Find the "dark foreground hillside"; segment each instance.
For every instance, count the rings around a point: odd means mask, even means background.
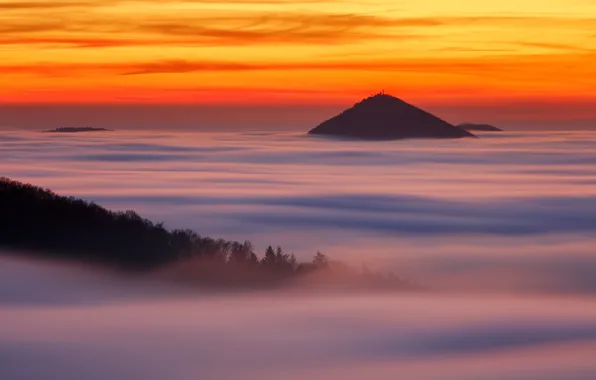
[[[332,262],[323,254],[317,253],[311,262],[299,264],[293,254],[286,254],[281,247],[274,249],[269,246],[263,256],[259,257],[250,241],[240,242],[204,237],[190,230],[168,230],[160,223],[154,223],[141,217],[132,211],[114,212],[93,203],[71,197],[59,196],[50,190],[0,177],[0,247],[27,252],[33,256],[98,264],[127,271],[144,272],[150,271],[169,274],[175,273],[179,279],[200,284],[240,286],[248,284],[260,286],[275,285],[300,278],[314,279],[311,284],[330,285],[334,282],[351,287],[365,286],[403,288],[407,285],[393,275],[372,274],[367,270],[362,272],[356,271],[340,263]]]

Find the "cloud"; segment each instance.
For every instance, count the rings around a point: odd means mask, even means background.
[[[592,49],[570,44],[551,43],[543,42],[532,42],[526,41],[528,42],[514,42],[513,44],[521,46],[542,48],[556,50],[575,51],[592,52],[596,51],[596,49]]]
[[[53,1],[12,1],[4,3],[0,3],[0,10],[10,11],[11,10],[24,10],[28,11],[58,9],[62,8],[83,7],[88,7],[99,3],[96,1]]]
[[[21,21],[12,21],[10,22],[4,22],[0,23],[0,44],[3,44],[3,40],[7,40],[9,44],[14,43],[10,41],[19,40],[23,44],[27,44],[28,35],[17,37],[14,35],[26,33],[49,32],[59,30],[63,28],[63,25],[59,22],[48,22],[46,21],[33,23],[29,23]]]
[[[372,261],[422,283],[456,289],[556,292],[575,294],[596,294],[592,248],[596,231],[596,194],[593,187],[596,176],[595,136],[589,132],[512,132],[470,141],[409,141],[375,142],[336,141],[307,138],[301,132],[180,134],[166,132],[178,117],[189,123],[189,131],[211,125],[223,115],[240,113],[237,109],[224,108],[199,122],[189,110],[208,115],[208,108],[185,107],[160,118],[150,107],[139,107],[135,114],[121,122],[117,131],[109,134],[61,136],[36,132],[5,132],[0,157],[5,175],[53,189],[60,194],[78,196],[115,210],[132,209],[155,221],[165,221],[168,228],[192,228],[208,236],[253,240],[261,253],[268,244],[279,244],[307,259],[318,249],[338,259],[356,263]],[[47,107],[48,114],[32,108],[22,108],[18,113],[37,116],[36,129],[49,120],[54,123],[115,127],[103,116],[126,108]],[[126,130],[147,118],[161,128],[150,133]],[[246,125],[246,119],[239,115],[232,124]],[[78,112],[87,119],[68,119]]]
[[[169,61],[141,64],[131,67],[129,71],[121,73],[124,75],[136,75],[143,74],[166,73],[183,73],[201,71],[234,71],[261,70],[269,68],[271,66],[239,63],[233,62],[192,62],[179,60],[181,61]]]
[[[101,72],[108,75],[135,75],[157,73],[183,73],[203,71],[240,71],[265,69],[271,66],[265,65],[261,66],[259,65],[220,61],[191,62],[183,60],[172,60],[168,61],[141,63],[73,64],[38,63],[35,65],[28,66],[16,65],[12,66],[6,65],[0,65],[1,70],[6,73],[20,74],[21,73],[52,77],[71,76],[75,74],[80,75],[93,75],[93,73]]]
[[[161,44],[157,41],[153,40],[146,40],[127,38],[119,38],[84,36],[79,36],[58,35],[54,36],[37,36],[22,38],[24,37],[4,37],[0,36],[0,45],[43,45],[53,47],[62,47],[67,46],[71,47],[84,48],[120,47],[129,46],[153,46]],[[44,26],[40,24],[39,31],[50,30],[54,27],[50,25]],[[19,29],[13,29],[14,32]]]
[[[234,206],[237,210],[230,212],[229,217],[241,224],[268,226],[290,229],[331,229],[365,231],[393,236],[412,235],[442,236],[455,234],[474,235],[519,236],[546,234],[582,234],[596,232],[596,218],[593,214],[596,207],[596,197],[536,197],[505,199],[485,199],[472,202],[465,202],[413,196],[372,196],[354,195],[274,197],[210,197],[206,196],[190,197],[178,196],[92,197],[96,202],[117,205],[151,204],[166,205],[199,211],[204,207],[206,212],[219,206]],[[122,162],[155,160],[164,161],[168,157],[139,154],[122,155],[116,154],[76,157],[72,159]],[[172,155],[168,160],[183,159]]]
[[[387,60],[389,59],[343,61],[339,59],[329,60],[313,60],[302,62],[294,62],[284,61],[274,62],[209,60],[199,61],[180,59],[148,62],[106,63],[61,63],[39,62],[22,65],[0,65],[0,69],[5,73],[28,74],[53,77],[79,75],[94,75],[99,72],[105,75],[124,75],[122,76],[164,73],[183,73],[221,71],[243,71],[276,70],[284,71],[299,70],[319,70],[382,71],[440,73],[444,74],[448,73],[469,76],[487,75],[499,73],[500,76],[510,76],[517,72],[523,72],[525,68],[536,65],[538,61],[542,60],[544,64],[534,72],[539,73],[543,70],[548,70],[555,65],[560,65],[560,55],[535,56],[532,61],[523,60],[523,56],[512,55],[507,57],[486,57],[481,60],[474,58],[448,58]],[[91,45],[96,44],[117,45],[117,40],[112,41],[74,40],[78,43]],[[592,55],[585,54],[575,57],[583,59],[578,63],[588,62]]]
[[[133,20],[119,7],[123,2],[118,1],[98,2],[90,1],[20,2],[3,5],[6,9],[20,9],[28,12],[12,17],[1,18],[0,29],[7,44],[12,44],[17,40],[30,45],[60,44],[75,47],[100,47],[148,45],[151,40],[155,45],[226,46],[239,46],[273,44],[346,44],[367,42],[371,40],[431,38],[441,40],[441,36],[435,33],[435,28],[450,27],[474,28],[477,24],[501,27],[527,28],[562,27],[588,28],[596,25],[596,21],[590,19],[535,16],[464,16],[442,17],[398,17],[380,14],[329,12],[317,10],[300,11],[291,9],[266,10],[244,9],[241,4],[250,4],[252,0],[233,1],[220,3],[239,6],[225,11],[211,9],[182,11],[176,8],[166,8],[158,14],[141,13]],[[199,6],[205,3],[200,1],[172,1],[165,4],[179,5],[192,4]],[[285,4],[272,0],[267,0],[263,3],[255,0],[254,4]],[[87,12],[73,11],[73,7],[88,7]],[[46,23],[50,17],[61,21],[51,24]],[[39,36],[38,31],[51,32]],[[109,18],[103,10],[109,9]],[[210,0],[219,4],[220,0]],[[164,2],[152,2],[160,5]]]
[[[4,379],[38,379],[60,380],[69,378],[128,380],[132,377],[150,380],[198,378],[205,379],[308,379],[353,380],[366,378],[384,380],[395,379],[396,374],[405,379],[512,379],[523,378],[580,380],[594,378],[593,354],[596,341],[596,307],[593,298],[583,298],[530,295],[502,297],[483,294],[478,296],[446,294],[291,294],[263,293],[223,294],[187,293],[123,280],[116,276],[85,272],[79,268],[36,262],[0,259],[0,313],[3,327],[0,331],[0,377]]]
[[[111,19],[74,16],[66,17],[64,23],[40,23],[36,17],[29,22],[22,19],[9,19],[0,26],[0,30],[3,34],[0,44],[13,44],[18,43],[26,45],[62,44],[80,47],[141,46],[150,44],[157,45],[215,45],[306,44],[336,44],[362,41],[367,39],[408,38],[422,38],[421,34],[390,31],[388,28],[422,27],[436,25],[436,21],[429,19],[395,19],[368,15],[283,12],[279,13],[244,12],[223,16],[219,13],[203,17],[163,16],[158,19],[142,17],[133,23]],[[34,32],[53,32],[39,35]]]

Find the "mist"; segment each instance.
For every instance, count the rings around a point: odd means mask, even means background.
[[[260,379],[360,379],[366,377],[391,380],[396,376],[420,379],[500,379],[504,378],[587,379],[596,376],[593,355],[596,344],[596,305],[593,297],[544,295],[522,296],[499,294],[425,293],[296,293],[280,292],[218,293],[196,290],[190,292],[164,284],[158,285],[145,279],[122,278],[115,274],[72,265],[2,257],[0,264],[0,377],[4,379],[132,379],[232,379],[237,378]]]
[[[19,259],[10,251],[0,256],[0,377],[4,379],[196,379],[360,379],[365,378],[452,379],[593,379],[596,375],[593,353],[596,349],[596,255],[596,134],[589,132],[511,132],[481,135],[479,140],[438,141],[356,142],[307,137],[300,133],[256,129],[248,132],[115,132],[62,135],[8,130],[0,134],[2,175],[95,202],[114,210],[131,209],[169,228],[191,228],[206,236],[253,242],[260,256],[268,245],[281,245],[302,260],[309,260],[317,250],[358,269],[364,264],[373,271],[391,271],[425,291],[379,292],[316,291],[307,286],[277,291],[216,292],[176,282],[176,273],[132,277],[80,265]]]
[[[596,291],[594,246],[596,227],[596,134],[589,132],[525,132],[486,134],[475,140],[373,142],[339,141],[293,133],[254,130],[246,132],[199,133],[118,131],[92,134],[47,134],[39,132],[4,132],[0,157],[4,176],[50,188],[60,194],[76,196],[115,210],[131,209],[169,228],[191,228],[203,235],[236,240],[251,240],[261,255],[268,245],[281,245],[300,259],[309,259],[317,250],[359,268],[363,263],[375,269],[393,271],[407,279],[443,288],[529,291],[592,292]]]

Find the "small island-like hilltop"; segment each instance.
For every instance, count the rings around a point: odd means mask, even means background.
[[[53,133],[69,133],[90,132],[101,132],[112,131],[114,130],[104,128],[86,127],[60,127],[62,128],[58,128],[44,131],[44,132]]]
[[[312,135],[325,135],[374,140],[388,140],[414,138],[450,138],[475,137],[472,133],[457,127],[427,112],[393,96],[381,92],[373,96],[366,98],[338,115],[324,122],[308,132]]]

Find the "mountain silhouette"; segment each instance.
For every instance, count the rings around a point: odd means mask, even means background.
[[[457,127],[463,129],[467,131],[481,131],[494,132],[498,132],[503,131],[503,130],[499,128],[492,125],[486,124],[464,123],[457,125]]]
[[[425,111],[420,109],[397,98],[383,93],[380,93],[365,99],[334,117],[324,122],[307,133],[314,135],[331,135],[362,139],[385,140],[412,138],[449,138],[476,137],[469,132],[454,126]]]

